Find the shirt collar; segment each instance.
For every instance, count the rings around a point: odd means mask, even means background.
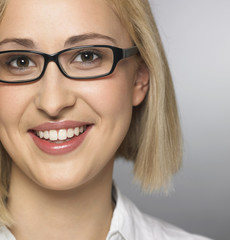
[[[13,235],[6,226],[2,225],[0,227],[0,239],[3,240],[16,240],[14,236]]]
[[[123,196],[122,195],[119,190],[119,189],[116,188],[115,184],[113,185],[112,194],[113,198],[116,202],[116,206],[114,210],[112,219],[110,229],[108,236],[106,240],[112,240],[114,235],[120,235],[121,239],[127,240],[131,240],[135,239],[135,224],[132,217],[132,209],[129,200]]]

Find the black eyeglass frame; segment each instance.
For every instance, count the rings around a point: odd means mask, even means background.
[[[43,69],[41,73],[37,78],[29,80],[19,81],[20,80],[13,81],[9,81],[1,80],[0,78],[0,82],[11,84],[23,83],[27,83],[36,81],[42,78],[45,72],[49,62],[55,62],[62,74],[66,77],[70,79],[79,80],[87,80],[100,78],[105,77],[113,73],[119,61],[125,58],[127,58],[135,55],[140,52],[136,46],[124,49],[113,46],[107,45],[87,45],[85,46],[79,46],[65,49],[60,51],[53,54],[47,54],[42,52],[29,50],[16,50],[0,51],[0,54],[15,52],[20,53],[34,53],[39,55],[43,57],[44,59],[44,64]],[[73,77],[68,75],[64,70],[60,64],[58,59],[60,54],[73,50],[78,49],[85,49],[90,48],[108,48],[112,50],[113,54],[113,64],[111,70],[107,73],[95,76],[89,77]]]

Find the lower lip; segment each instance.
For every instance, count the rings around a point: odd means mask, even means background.
[[[29,132],[34,142],[39,149],[44,152],[51,155],[59,155],[66,154],[78,148],[80,145],[84,140],[86,136],[92,127],[93,126],[88,126],[90,127],[87,127],[86,131],[78,136],[73,137],[73,138],[68,141],[61,143],[58,144],[53,142],[50,142],[46,140],[40,138],[33,133],[31,132]]]

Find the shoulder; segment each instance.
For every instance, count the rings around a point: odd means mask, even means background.
[[[140,240],[142,239],[149,240],[155,240],[153,239],[162,240],[210,240],[208,238],[192,234],[185,231],[177,227],[158,219],[143,213],[128,199],[119,193],[120,205],[123,208],[122,213],[123,217],[126,218],[124,222],[128,223],[126,228],[130,228],[129,229],[129,235],[128,232],[124,233],[129,236],[124,239]],[[130,239],[130,237],[132,231],[132,235]]]
[[[146,240],[151,240],[155,239],[164,240],[211,240],[205,237],[192,234],[185,231],[175,226],[161,220],[154,218],[153,217],[146,214],[140,213],[138,214],[139,218],[138,220],[135,216],[132,216],[136,218],[135,225],[138,227],[135,229],[139,229],[137,234],[135,234],[141,237],[142,234],[146,236]],[[137,239],[141,239],[142,238],[137,238]]]

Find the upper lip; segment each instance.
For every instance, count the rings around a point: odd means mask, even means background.
[[[79,127],[87,125],[92,125],[92,123],[87,122],[71,121],[62,121],[58,122],[47,122],[34,127],[29,130],[35,131],[39,131],[54,130],[64,129],[73,128]]]

